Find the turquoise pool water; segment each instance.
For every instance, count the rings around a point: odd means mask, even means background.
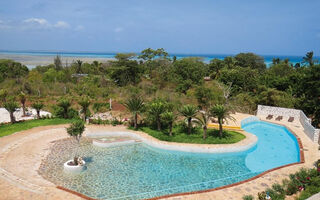
[[[253,122],[242,127],[247,131],[257,135],[259,139],[256,146],[244,152],[216,154],[190,153],[164,150],[151,147],[142,143],[138,143],[134,145],[122,146],[110,148],[102,148],[91,145],[90,141],[85,142],[78,151],[81,155],[85,155],[87,169],[83,172],[79,174],[70,174],[63,172],[63,163],[70,158],[74,150],[70,145],[60,144],[56,144],[54,149],[47,158],[44,165],[39,170],[44,177],[56,184],[81,193],[93,198],[102,199],[142,199],[176,193],[195,191],[208,189],[230,184],[244,180],[254,176],[266,170],[283,165],[299,161],[299,154],[297,142],[290,132],[283,127],[263,122]]]

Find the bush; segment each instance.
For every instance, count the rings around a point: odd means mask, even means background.
[[[254,200],[254,197],[251,195],[245,195],[245,197],[244,195],[242,199],[245,200]]]

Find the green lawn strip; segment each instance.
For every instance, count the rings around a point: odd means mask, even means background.
[[[197,132],[189,135],[181,131],[179,128],[175,127],[173,130],[173,136],[169,136],[167,130],[159,131],[152,129],[148,127],[142,127],[137,130],[139,130],[148,134],[160,140],[165,141],[171,142],[186,143],[207,144],[230,144],[235,143],[244,139],[245,137],[244,135],[238,132],[224,130],[223,138],[219,138],[218,133],[219,131],[215,129],[208,129],[207,133],[208,137],[204,141],[203,136],[203,132],[201,129],[194,132]],[[134,128],[129,128],[132,129]]]
[[[14,133],[17,132],[29,129],[36,127],[43,126],[52,125],[65,124],[70,123],[74,120],[69,119],[65,119],[56,118],[52,119],[48,119],[32,120],[25,121],[23,122],[19,122],[14,124],[10,124],[0,125],[0,137],[6,136]]]

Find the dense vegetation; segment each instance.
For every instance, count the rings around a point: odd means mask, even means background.
[[[92,104],[106,102],[107,98],[112,98],[122,103],[133,94],[141,94],[148,102],[158,97],[168,101],[176,107],[186,104],[198,104],[200,108],[206,104],[227,104],[236,111],[254,113],[258,104],[302,109],[312,120],[314,125],[319,126],[320,114],[320,66],[313,58],[313,53],[309,52],[304,58],[304,62],[293,66],[288,59],[282,60],[275,58],[271,66],[267,68],[262,57],[251,53],[241,53],[233,57],[227,57],[223,60],[214,59],[206,63],[200,58],[171,59],[163,49],[145,49],[138,57],[133,54],[118,54],[115,60],[100,63],[96,61],[92,63],[85,63],[78,61],[71,64],[63,64],[59,56],[55,58],[53,64],[46,66],[39,66],[29,71],[25,66],[10,60],[0,60],[0,101],[5,96],[16,96],[22,92],[32,101],[40,99],[48,109],[53,109],[50,105],[55,103],[62,97],[76,99],[81,99],[85,96],[93,100]],[[68,114],[73,115],[73,103]],[[211,81],[205,81],[203,77],[211,77]],[[69,115],[61,109],[61,114]],[[89,114],[86,109],[85,115]]]
[[[304,200],[319,192],[320,192],[320,160],[315,162],[315,168],[308,169],[302,168],[294,174],[290,174],[288,179],[282,180],[282,184],[277,183],[272,185],[272,187],[264,191],[258,193],[257,198],[251,195],[247,195],[243,197],[243,200],[255,200],[253,199],[263,200],[267,199],[266,196],[272,197],[269,199],[276,200],[283,200],[290,196],[299,193],[295,199],[300,200]]]

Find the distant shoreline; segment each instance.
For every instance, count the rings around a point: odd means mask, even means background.
[[[116,53],[105,53],[83,52],[67,52],[33,51],[0,51],[0,59],[11,59],[17,62],[19,62],[25,65],[30,69],[35,67],[39,65],[46,65],[53,64],[53,60],[56,55],[60,55],[63,63],[67,63],[69,64],[77,60],[81,60],[84,62],[92,63],[94,61],[105,62],[109,60],[113,60]],[[209,63],[213,58],[223,59],[227,56],[232,56],[234,55],[212,54],[213,55],[205,54],[201,55],[193,54],[176,54],[177,60],[186,57],[199,57],[203,58],[204,62]],[[288,58],[292,64],[294,64],[302,62],[302,56],[273,56],[262,56],[265,60],[265,64],[268,66],[272,64],[272,59],[275,58],[285,59]],[[315,59],[320,59],[316,56]]]

